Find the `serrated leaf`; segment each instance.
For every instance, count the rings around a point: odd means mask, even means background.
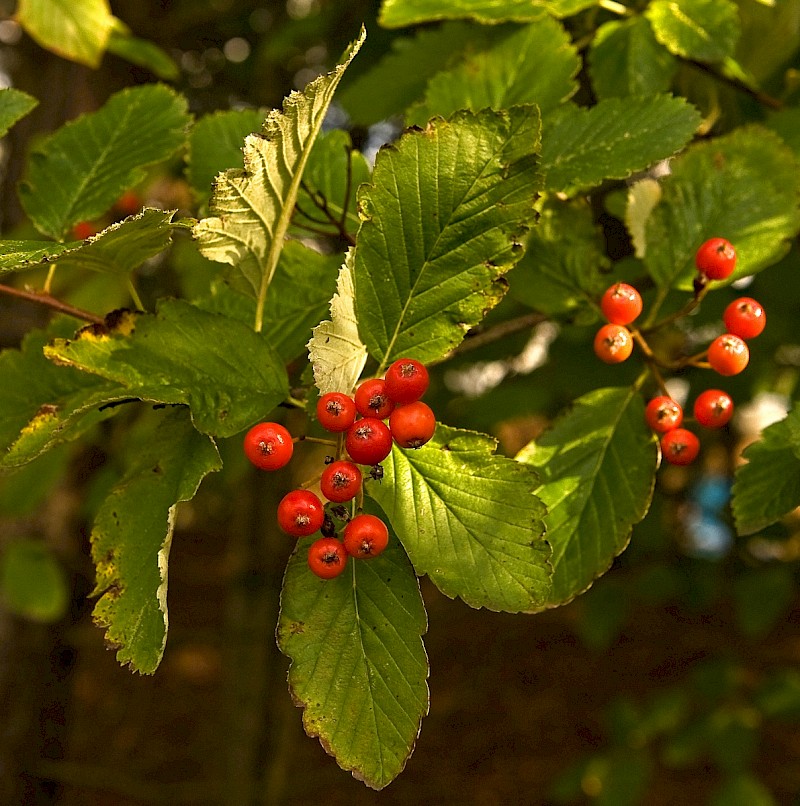
[[[295,241],[288,241],[283,249],[273,283],[274,292],[266,300],[263,334],[284,361],[289,362],[304,353],[312,329],[325,315],[336,286],[340,259],[340,255],[323,255]],[[217,283],[210,297],[198,303],[203,309],[233,317],[249,325],[254,320],[255,302],[251,297],[240,294],[222,283]]]
[[[383,0],[378,20],[381,25],[388,28],[401,27],[427,22],[449,19],[473,19],[479,22],[493,24],[503,22],[528,22],[541,18],[545,13],[545,3],[541,3],[536,0],[446,0]]]
[[[244,109],[220,111],[204,116],[195,123],[189,134],[187,164],[187,178],[200,199],[205,202],[210,197],[214,180],[220,173],[230,169],[235,169],[242,162],[242,147],[245,137],[260,129],[264,118],[263,112],[257,109]]]
[[[19,0],[16,19],[33,39],[43,47],[65,58],[95,68],[99,66],[115,22],[107,0]]]
[[[309,736],[318,736],[325,749],[335,757],[339,765],[374,789],[382,789],[400,773],[413,749],[422,718],[428,711],[427,659],[421,638],[428,624],[415,573],[401,547],[391,535],[389,547],[378,557],[368,560],[351,560],[343,575],[331,580],[320,580],[309,571],[306,555],[311,539],[301,540],[288,565],[281,597],[281,612],[277,632],[279,649],[291,659],[289,683],[294,699],[303,709],[303,724]]]
[[[45,349],[46,356],[57,363],[72,366],[115,382],[126,389],[130,397],[163,403],[189,405],[195,428],[203,433],[218,436],[232,436],[261,418],[288,395],[288,381],[283,363],[267,339],[238,320],[208,312],[181,300],[162,300],[155,315],[126,313],[111,329],[92,327],[83,329],[74,340],[59,339]]]
[[[185,99],[163,85],[146,85],[119,91],[98,111],[73,120],[34,147],[29,160],[26,177],[20,186],[19,195],[25,211],[39,231],[60,241],[77,222],[99,218],[125,191],[141,182],[147,167],[166,159],[183,145],[189,121]]]
[[[12,126],[31,111],[38,105],[38,100],[24,92],[11,88],[2,88],[0,92],[0,138],[4,137]]]
[[[647,223],[652,212],[658,204],[662,196],[661,186],[657,180],[646,177],[630,186],[627,197],[627,205],[625,209],[625,223],[632,241],[636,258],[643,258],[647,251],[647,239],[646,235]]]
[[[585,590],[610,567],[613,560],[628,544],[633,526],[647,514],[652,496],[658,459],[657,445],[645,422],[643,400],[634,388],[606,388],[593,391],[577,399],[569,412],[557,421],[551,430],[524,448],[517,457],[518,461],[537,469],[543,482],[534,490],[549,509],[545,519],[548,540],[553,548],[553,587],[547,606],[566,603]]]
[[[275,271],[294,209],[304,169],[334,93],[344,73],[364,41],[365,33],[362,28],[361,36],[349,47],[344,59],[333,71],[310,82],[302,92],[293,92],[284,102],[282,110],[270,112],[261,134],[247,136],[244,145],[244,170],[228,170],[217,178],[210,204],[210,216],[199,221],[193,231],[201,252],[207,258],[230,265],[229,277],[234,287],[255,297],[257,303],[255,329],[261,331],[264,300]]]
[[[742,456],[748,461],[736,469],[732,495],[732,510],[738,533],[742,535],[753,533],[777,521],[800,505],[800,406],[796,405],[786,418],[764,429],[760,440],[747,447]]]
[[[360,334],[381,367],[406,354],[425,362],[438,359],[462,340],[465,333],[501,299],[507,286],[503,277],[521,255],[520,241],[535,217],[533,206],[542,182],[538,172],[539,118],[534,108],[516,107],[506,111],[457,112],[450,120],[435,119],[422,131],[407,132],[392,148],[381,150],[376,161],[372,184],[361,186],[359,207],[363,220],[358,236],[355,258],[356,309]]]
[[[760,126],[747,126],[721,137],[694,145],[672,163],[671,174],[662,181],[662,199],[647,220],[646,235],[648,249],[645,258],[648,270],[658,285],[690,290],[695,272],[694,256],[698,247],[710,237],[725,237],[733,243],[737,252],[737,267],[729,282],[759,271],[778,261],[788,248],[788,242],[800,229],[800,168],[792,153],[777,136]]]
[[[350,249],[340,270],[337,282],[337,290],[330,302],[331,319],[323,321],[313,329],[313,335],[308,344],[309,356],[313,369],[315,383],[321,395],[334,391],[350,393],[361,374],[367,359],[367,349],[360,338],[354,303],[354,286],[353,269],[354,251]]]
[[[677,67],[676,59],[658,42],[648,21],[643,16],[636,16],[628,20],[607,22],[598,28],[589,50],[587,61],[593,89],[598,99],[657,94],[668,90]]]
[[[122,24],[119,20],[115,20],[115,26],[107,43],[107,51],[131,63],[147,69],[160,79],[168,81],[176,81],[180,75],[180,71],[177,65],[169,55],[152,41],[138,38],[133,36],[128,28]]]
[[[675,153],[690,141],[700,122],[700,113],[683,99],[664,95],[639,98],[609,98],[588,109],[567,104],[545,120],[542,150],[542,169],[545,174],[545,187],[550,190],[573,192],[600,184],[604,179],[621,179]]]
[[[492,29],[480,28],[461,21],[452,21],[433,29],[420,29],[412,36],[392,39],[391,49],[370,69],[343,87],[338,100],[354,120],[364,125],[370,125],[397,114],[422,97],[429,79],[441,70],[460,60],[463,49],[478,47],[487,37]]]
[[[419,575],[427,574],[435,585],[450,598],[459,597],[470,606],[509,612],[533,611],[544,606],[550,591],[550,551],[541,522],[546,509],[533,492],[539,477],[526,466],[494,453],[497,441],[485,435],[455,429],[439,424],[433,440],[418,450],[402,450],[396,447],[384,464],[384,482],[367,486],[367,492],[384,510]]]
[[[558,314],[584,307],[603,292],[609,283],[607,272],[608,264],[603,236],[593,219],[593,213],[588,203],[581,201],[563,202],[551,197],[542,209],[538,225],[530,234],[524,256],[509,275],[511,296],[534,309],[550,314]],[[568,232],[569,238],[563,236]]]
[[[469,109],[476,112],[484,108],[503,109],[522,104],[537,104],[544,114],[572,96],[578,88],[575,78],[580,67],[578,54],[563,26],[552,17],[546,16],[529,25],[514,28],[511,33],[489,48],[473,55],[453,69],[440,72],[429,81],[422,104],[409,111],[409,122],[423,126],[434,114],[446,117],[460,109]]]
[[[222,466],[214,441],[197,432],[185,411],[175,410],[165,414],[158,428],[129,453],[135,458],[122,480],[111,491],[97,514],[91,534],[92,556],[96,566],[96,585],[94,594],[101,596],[94,609],[94,620],[106,630],[106,639],[117,651],[116,659],[141,673],[152,674],[159,665],[166,643],[168,627],[167,594],[168,563],[177,503],[193,498],[203,478]]]
[[[20,350],[12,349],[4,350],[0,355],[0,376],[4,379],[0,389],[0,468],[13,468],[27,463],[55,445],[77,437],[93,424],[111,415],[114,411],[100,408],[104,404],[127,397],[127,392],[118,385],[67,367],[56,367],[43,356],[43,349],[51,337],[46,332],[36,330],[29,333],[24,339]],[[63,321],[55,325],[62,333],[67,326],[71,332],[75,327]]]
[[[297,200],[297,210],[294,220],[295,225],[311,224],[313,231],[327,232],[332,236],[340,235],[339,225],[329,221],[319,205],[324,205],[328,215],[344,225],[344,229],[354,233],[360,225],[355,202],[356,191],[360,185],[369,181],[371,173],[369,165],[361,153],[353,150],[350,135],[343,130],[333,130],[319,136],[313,146],[303,177],[303,181]]]
[[[18,539],[7,543],[0,558],[0,596],[7,611],[31,620],[44,623],[52,623],[63,617],[69,604],[70,595],[65,572],[54,555],[42,541]]]
[[[173,212],[146,208],[142,212],[115,223],[85,241],[60,244],[56,242],[16,241],[0,241],[0,271],[20,271],[47,264],[69,269],[83,269],[122,275],[127,274],[167,248],[171,242]]]
[[[668,50],[676,55],[703,62],[720,62],[732,56],[740,34],[740,24],[736,4],[727,0],[653,0],[644,12],[651,24],[656,37]]]

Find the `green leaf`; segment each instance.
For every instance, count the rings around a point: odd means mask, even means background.
[[[542,168],[547,188],[554,191],[574,191],[599,185],[605,179],[621,179],[675,153],[690,141],[700,122],[700,113],[683,99],[664,95],[647,97],[609,98],[588,109],[567,105],[545,119],[542,150]]]
[[[371,185],[362,186],[358,200],[363,222],[358,235],[355,259],[356,308],[360,335],[382,368],[396,358],[409,354],[423,362],[435,360],[457,345],[468,331],[501,299],[507,286],[503,276],[521,255],[520,240],[534,217],[533,205],[541,185],[537,167],[540,119],[533,108],[517,107],[507,111],[458,112],[449,120],[436,119],[423,131],[409,131],[391,148],[379,152]]]
[[[691,290],[695,271],[694,256],[698,247],[710,237],[726,237],[737,250],[737,267],[729,282],[759,271],[779,260],[788,249],[788,242],[800,229],[800,168],[792,153],[777,136],[760,126],[748,126],[721,137],[694,145],[672,163],[672,173],[662,181],[662,198],[648,219],[646,229],[647,250],[645,260],[649,272],[659,286]]]
[[[187,163],[187,178],[200,199],[206,202],[211,195],[213,183],[218,174],[227,170],[234,169],[241,164],[243,140],[249,135],[259,130],[264,119],[264,114],[258,109],[220,111],[203,117],[192,127],[189,137]]]
[[[588,66],[594,92],[598,99],[656,94],[668,91],[677,67],[676,59],[658,42],[648,21],[641,15],[626,20],[607,22],[598,28],[588,53]]]
[[[767,127],[779,135],[783,140],[793,151],[796,157],[800,159],[800,107],[786,108],[770,116],[765,123]]]
[[[593,391],[577,399],[572,409],[558,420],[550,431],[524,448],[517,457],[520,462],[533,466],[541,474],[542,484],[534,490],[549,509],[545,521],[548,539],[553,549],[553,589],[547,605],[554,606],[567,602],[585,590],[610,567],[612,561],[627,547],[633,526],[647,514],[652,496],[658,459],[657,445],[644,420],[644,403],[634,388],[607,388]]]
[[[518,22],[530,22],[545,16],[545,4],[534,0],[384,0],[377,20],[381,25],[388,28],[401,27],[440,20],[469,18],[483,23]]]
[[[476,53],[452,70],[439,72],[429,83],[422,104],[411,110],[409,121],[422,126],[434,115],[448,116],[457,110],[466,108],[476,112],[484,108],[503,109],[522,104],[537,104],[543,114],[556,107],[574,94],[577,89],[576,76],[580,67],[580,59],[564,27],[551,17],[546,16],[529,25],[517,28],[490,48]]]
[[[200,220],[193,230],[204,257],[232,266],[229,275],[234,288],[255,297],[257,302],[256,330],[261,330],[264,301],[277,266],[279,257],[294,209],[304,169],[334,93],[344,73],[365,40],[363,28],[359,39],[351,45],[343,61],[333,71],[310,82],[301,93],[294,92],[284,101],[283,110],[273,110],[266,120],[261,134],[248,135],[244,143],[244,169],[229,170],[217,177],[210,205],[211,216]]]
[[[722,784],[714,794],[710,802],[710,806],[776,806],[777,801],[773,798],[767,787],[756,778],[748,774],[740,774],[729,779]]]
[[[441,70],[458,61],[464,49],[478,47],[488,36],[489,29],[476,27],[464,22],[447,22],[435,29],[420,29],[411,37],[402,37],[391,40],[391,49],[376,65],[343,87],[338,100],[354,120],[364,125],[370,125],[395,115],[422,97],[429,79]]]
[[[38,100],[24,92],[11,88],[2,88],[0,92],[0,138],[4,137],[13,125],[32,111],[38,104]]]
[[[0,241],[0,271],[19,271],[47,264],[69,269],[83,269],[122,275],[127,274],[167,248],[171,242],[173,212],[147,208],[142,212],[115,223],[85,241],[60,244],[55,242],[19,241]]]
[[[531,233],[524,256],[509,275],[511,296],[532,308],[550,314],[558,314],[586,307],[590,300],[598,297],[609,284],[607,271],[608,265],[602,233],[595,224],[589,204],[583,201],[565,202],[550,197],[542,210],[539,224]],[[568,232],[569,238],[563,236]]]
[[[49,623],[57,621],[63,617],[67,610],[70,596],[65,572],[56,558],[43,542],[18,538],[6,544],[0,560],[0,597],[9,612],[38,622]]]
[[[426,615],[415,574],[395,537],[391,535],[389,547],[378,557],[367,560],[351,560],[343,575],[331,580],[319,580],[308,568],[306,556],[311,539],[301,540],[287,567],[281,599],[281,612],[276,636],[280,650],[290,658],[289,685],[295,700],[303,709],[303,724],[309,736],[318,736],[326,751],[335,757],[339,765],[374,789],[382,789],[400,773],[413,749],[423,716],[428,712],[427,659],[421,637],[427,629]]]
[[[65,58],[95,68],[99,66],[115,22],[107,0],[19,0],[16,19],[33,39],[43,47]]]
[[[350,393],[361,374],[367,359],[367,349],[360,338],[354,303],[353,254],[352,248],[347,254],[338,276],[336,292],[330,302],[331,319],[323,321],[313,329],[312,339],[308,343],[309,359],[313,367],[314,378],[321,395],[334,391]]]
[[[647,177],[636,182],[629,187],[624,215],[625,224],[630,234],[636,258],[643,258],[647,252],[647,223],[652,212],[661,200],[662,190],[660,183],[654,179]]]
[[[370,484],[366,490],[384,510],[419,575],[427,574],[438,588],[450,598],[459,597],[471,606],[509,612],[534,611],[546,603],[550,588],[550,549],[543,535],[544,505],[532,492],[539,478],[526,466],[494,453],[497,441],[485,435],[455,429],[439,424],[433,440],[418,450],[395,449],[384,463],[384,478],[381,484]]]
[[[208,312],[181,300],[162,300],[156,314],[124,314],[111,329],[93,327],[82,329],[74,340],[58,339],[44,351],[50,359],[100,376],[123,386],[131,397],[163,403],[190,405],[194,426],[203,433],[218,436],[232,436],[261,418],[288,395],[288,381],[283,363],[267,339],[238,320]]]
[[[773,523],[800,505],[800,416],[800,406],[796,405],[785,419],[766,428],[763,432],[760,440],[747,447],[743,454],[747,462],[736,469],[732,495],[732,509],[738,533],[743,535],[753,533]]]
[[[183,145],[189,120],[185,99],[163,85],[146,85],[123,90],[116,94],[97,112],[85,115],[69,123],[34,147],[30,157],[26,178],[20,186],[20,199],[25,210],[39,231],[60,241],[76,223],[97,218],[109,209],[125,190],[140,183],[147,167],[166,159]]]
[[[289,362],[304,353],[312,328],[326,315],[331,297],[334,293],[340,260],[340,255],[323,255],[295,241],[288,241],[283,249],[272,286],[274,293],[268,296],[265,309],[263,334],[284,361]],[[254,320],[255,302],[251,297],[239,294],[223,283],[216,283],[211,296],[198,302],[202,309],[236,318],[249,325]]]
[[[147,69],[160,79],[168,81],[176,81],[180,75],[180,70],[171,57],[163,50],[152,42],[132,36],[130,31],[120,20],[115,20],[115,26],[107,43],[107,51],[131,63]]]
[[[117,660],[141,673],[150,674],[158,668],[165,647],[168,627],[167,596],[168,563],[177,502],[191,500],[205,475],[222,467],[214,441],[194,430],[186,411],[176,410],[165,414],[159,427],[128,453],[134,458],[124,477],[112,490],[98,512],[91,535],[92,556],[96,566],[96,584],[94,595],[101,596],[94,609],[94,620],[106,630],[106,641],[117,649]]]
[[[753,638],[765,635],[784,617],[791,606],[795,595],[795,581],[792,569],[780,563],[780,565],[750,570],[734,579],[733,591],[738,625],[743,635]]]
[[[728,0],[654,0],[648,6],[645,13],[653,28],[655,36],[672,54],[703,62],[720,62],[733,56],[740,33],[739,15],[736,5]]]
[[[103,404],[128,397],[127,392],[117,385],[67,367],[57,367],[43,357],[43,349],[51,337],[45,331],[30,331],[23,341],[21,350],[9,349],[0,353],[0,377],[4,378],[0,390],[0,447],[3,453],[0,463],[1,468],[16,467],[27,463],[55,445],[77,437],[93,424],[108,417],[114,411],[100,408]],[[66,326],[73,331],[74,325],[62,319],[56,326],[63,332]]]
[[[314,228],[335,236],[340,235],[338,226],[328,221],[318,205],[322,204],[337,221],[342,221],[345,205],[348,213],[344,219],[345,229],[354,233],[360,224],[356,208],[355,199],[357,188],[370,180],[371,173],[369,165],[361,153],[353,150],[350,135],[343,130],[333,130],[319,136],[314,144],[304,173],[302,186],[297,198],[297,211],[294,221],[296,225],[309,224]]]

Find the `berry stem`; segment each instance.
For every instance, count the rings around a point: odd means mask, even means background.
[[[321,479],[321,473],[310,478],[303,482],[299,485],[299,489],[307,489],[318,485]]]
[[[654,324],[648,324],[641,332],[649,334],[693,312],[700,304],[710,289],[710,285],[706,284],[693,296],[691,300],[680,309],[670,314]]]
[[[128,292],[137,310],[144,312],[145,308],[143,304],[140,296],[131,277],[128,275],[127,282]]]
[[[46,306],[60,313],[66,314],[87,322],[102,325],[106,324],[104,318],[85,310],[73,306],[59,300],[45,292],[32,292],[0,284],[0,293],[20,298]]]
[[[307,442],[324,445],[331,447],[338,447],[337,441],[322,438],[318,438],[305,435],[300,435],[302,436],[294,437],[292,441],[295,443],[304,441]]]
[[[288,405],[296,408],[305,409],[306,405],[304,401],[297,398],[288,395],[284,402],[284,403]]]

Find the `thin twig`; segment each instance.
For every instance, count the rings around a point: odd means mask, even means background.
[[[26,291],[2,284],[0,284],[0,293],[12,296],[43,305],[58,312],[66,314],[82,320],[96,324],[105,324],[104,318],[85,310],[73,306],[61,301],[47,293]]]
[[[452,354],[461,354],[487,345],[515,333],[529,329],[547,320],[548,316],[538,313],[528,313],[490,327],[482,332],[469,336],[454,350]]]
[[[785,105],[783,102],[757,89],[751,88],[738,79],[723,74],[710,65],[690,59],[680,59],[687,64],[711,76],[721,82],[743,93],[748,95],[759,103],[769,108],[777,110],[783,109]]]

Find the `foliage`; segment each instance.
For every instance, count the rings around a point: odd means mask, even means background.
[[[353,775],[379,790],[405,767],[428,706],[425,609],[417,576],[474,608],[530,614],[582,597],[601,606],[583,625],[597,647],[613,640],[628,610],[621,588],[591,588],[640,534],[661,528],[650,508],[664,505],[658,442],[644,421],[644,402],[677,379],[694,395],[708,386],[699,349],[720,332],[720,313],[742,281],[765,303],[771,325],[752,346],[751,371],[729,382],[737,407],[752,417],[702,441],[726,451],[721,501],[687,503],[679,530],[699,554],[709,548],[698,535],[755,536],[781,543],[797,536],[791,514],[800,504],[800,431],[795,334],[800,198],[797,91],[762,43],[754,49],[748,0],[657,0],[629,5],[593,0],[383,0],[378,17],[390,46],[374,52],[363,28],[334,67],[287,96],[281,109],[231,108],[191,116],[186,95],[160,82],[130,87],[29,145],[17,196],[28,220],[0,241],[3,286],[62,314],[0,354],[0,464],[11,484],[47,455],[68,475],[70,446],[90,444],[100,426],[119,434],[117,475],[92,510],[95,616],[120,661],[139,673],[155,673],[168,642],[167,578],[177,506],[194,498],[205,476],[217,470],[235,502],[237,470],[223,466],[217,447],[261,420],[300,416],[304,435],[315,433],[314,403],[326,391],[352,392],[361,378],[381,375],[396,358],[409,356],[430,365],[440,420],[434,440],[417,451],[392,451],[381,481],[369,479],[363,507],[383,514],[391,525],[391,549],[327,582],[309,573],[302,539],[288,560],[276,639],[291,663],[288,686],[303,711],[304,727]],[[619,728],[613,746],[566,773],[552,796],[562,803],[594,791],[604,803],[639,803],[656,762],[687,766],[710,751],[725,774],[712,803],[772,803],[772,796],[750,771],[754,744],[748,709],[797,712],[797,681],[785,677],[745,693],[758,705],[744,706],[735,687],[712,705],[676,688],[652,703],[622,702],[609,720]],[[40,46],[96,69],[107,50],[172,81],[176,65],[155,44],[137,39],[104,0],[20,0],[16,20]],[[44,545],[28,539],[4,546],[1,593],[14,611],[45,622],[63,613],[65,593],[57,559]],[[791,560],[770,565],[743,539],[736,544],[754,568],[731,587],[743,636],[762,635],[780,616],[794,592]],[[600,366],[591,352],[601,293],[617,279],[635,284],[646,304],[633,336],[640,349],[624,366]],[[699,244],[716,235],[734,242],[739,262],[731,278],[703,288],[692,261]],[[0,90],[0,136],[13,128],[38,102],[24,91]],[[480,432],[535,415],[547,421],[545,431],[510,444]],[[389,119],[406,126],[371,158],[358,128]],[[167,176],[187,189],[181,202],[164,209],[146,198],[149,184]],[[787,416],[762,431],[758,393],[780,393]],[[700,470],[666,469],[684,495],[713,473],[709,463]],[[734,472],[736,427],[751,441]],[[133,190],[142,195],[137,211],[121,211],[121,197]],[[355,126],[351,133],[328,127],[345,109]],[[800,50],[797,31],[783,46],[786,62]],[[755,610],[751,603],[767,592],[775,606]],[[90,221],[98,231],[86,238],[79,228]]]

